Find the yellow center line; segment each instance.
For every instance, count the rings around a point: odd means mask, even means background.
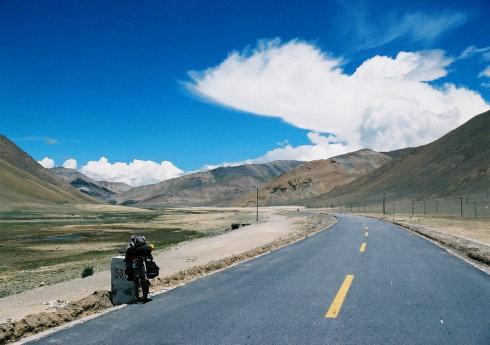
[[[365,234],[366,238],[368,236],[368,232],[366,230]]]
[[[366,243],[362,243],[360,248],[359,251],[360,253],[361,251],[361,253],[365,251],[366,245]]]
[[[354,278],[354,275],[347,275],[342,284],[334,299],[327,312],[325,315],[326,318],[336,318],[339,313],[345,298],[352,282]]]

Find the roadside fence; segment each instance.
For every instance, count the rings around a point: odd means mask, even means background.
[[[338,212],[355,213],[378,213],[394,215],[398,214],[419,215],[446,216],[454,216],[462,218],[490,218],[490,200],[489,189],[475,193],[463,193],[457,196],[452,196],[440,198],[424,199],[409,198],[399,199],[388,198],[385,194],[370,197],[360,201],[349,202],[338,204],[326,202],[325,207],[329,210]]]

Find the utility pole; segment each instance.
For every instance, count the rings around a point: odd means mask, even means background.
[[[463,196],[459,197],[460,199],[460,213],[462,219],[463,217]]]
[[[333,211],[334,207],[334,204],[332,203],[331,208]]]
[[[259,188],[256,188],[256,220],[258,223],[258,219],[259,203]]]
[[[385,203],[385,193],[383,193],[383,214],[386,214]]]
[[[469,194],[467,191],[466,196],[466,205],[469,205]]]
[[[436,214],[438,214],[438,199],[436,199],[435,202]]]
[[[394,200],[392,205],[393,207],[393,214],[394,216],[396,212],[395,207],[395,203]]]
[[[426,202],[424,199],[423,206],[423,213],[425,216],[426,212]]]
[[[475,200],[474,205],[474,210],[475,220],[477,217],[477,203]]]
[[[412,199],[412,215],[414,215],[415,211],[414,199]]]

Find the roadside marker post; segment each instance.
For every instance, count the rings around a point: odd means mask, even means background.
[[[135,302],[137,298],[136,291],[135,282],[127,280],[125,257],[123,256],[114,256],[111,261],[111,302],[115,305],[127,304]]]

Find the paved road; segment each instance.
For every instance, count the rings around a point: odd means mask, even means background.
[[[336,225],[307,239],[217,274],[199,280],[155,297],[153,301],[144,305],[133,305],[107,314],[37,341],[37,344],[301,344],[490,344],[490,277],[431,243],[388,223],[359,216],[342,215]],[[364,252],[360,252],[361,243],[366,243]]]

